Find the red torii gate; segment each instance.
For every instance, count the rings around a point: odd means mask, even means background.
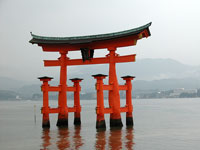
[[[131,81],[134,77],[130,76],[126,76],[122,77],[126,81],[126,85],[119,85],[118,82],[116,72],[116,63],[129,62],[135,62],[135,55],[120,56],[116,53],[117,47],[123,47],[136,45],[137,40],[146,37],[150,36],[149,26],[152,24],[150,23],[143,26],[129,30],[113,33],[87,36],[71,37],[50,37],[38,36],[31,33],[32,37],[29,43],[36,44],[42,47],[43,51],[48,52],[59,52],[61,56],[56,60],[44,60],[44,66],[48,67],[55,66],[60,66],[60,85],[55,87],[48,85],[48,82],[53,78],[47,77],[42,77],[38,78],[43,82],[42,88],[43,94],[43,105],[42,109],[43,117],[43,127],[50,127],[49,118],[49,113],[58,113],[58,117],[57,126],[68,126],[68,112],[74,112],[75,116],[74,125],[81,125],[80,114],[81,110],[79,93],[81,89],[79,83],[82,79],[75,78],[70,80],[75,83],[73,87],[68,87],[66,83],[67,79],[67,66],[80,65],[103,64],[109,64],[109,85],[103,85],[103,80],[106,76],[101,74],[93,75],[94,78],[97,79],[96,89],[97,91],[97,117],[96,128],[105,128],[104,113],[110,113],[110,127],[121,127],[123,126],[120,113],[122,112],[126,112],[126,126],[133,126],[133,122],[132,113],[133,109],[132,105],[131,92],[132,86]],[[58,103],[58,108],[50,108],[48,101],[48,92],[55,92],[55,91],[59,92]],[[98,58],[93,58],[95,49],[107,49],[110,53],[104,57]],[[82,55],[82,59],[71,59],[67,57],[68,51],[76,51],[80,50]],[[126,90],[126,107],[120,107],[120,99],[119,90]],[[74,92],[74,107],[67,107],[67,92],[71,92],[69,91]],[[104,108],[103,90],[109,90],[109,108]]]

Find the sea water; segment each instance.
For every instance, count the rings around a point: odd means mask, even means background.
[[[74,127],[73,122],[73,113],[69,113],[69,128],[60,129],[56,128],[57,114],[50,114],[50,124],[51,126],[49,130],[42,130],[42,115],[40,114],[42,105],[42,101],[0,101],[0,150],[35,150],[39,149],[43,150],[50,149],[48,150],[78,149],[82,150],[97,149],[111,149],[116,150],[120,149],[149,150],[196,150],[200,149],[200,101],[199,97],[194,99],[133,99],[133,105],[134,109],[133,113],[134,119],[134,129],[126,128],[125,121],[125,113],[121,114],[123,123],[124,125],[122,129],[110,129],[109,124],[109,115],[105,114],[106,126],[106,131],[98,131],[95,129],[96,121],[96,116],[95,112],[96,102],[95,100],[81,100],[82,111],[81,114],[81,121],[82,123],[80,127]],[[50,101],[50,107],[57,107],[57,101]],[[68,100],[68,106],[73,106],[73,101]],[[121,106],[125,106],[125,100],[121,100]],[[108,104],[105,100],[105,105],[108,106]]]

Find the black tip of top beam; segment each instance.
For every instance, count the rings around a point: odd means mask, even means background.
[[[44,76],[42,77],[38,77],[38,79],[53,79],[53,77]]]
[[[92,77],[107,77],[109,75],[99,74],[95,74],[97,75],[92,75]]]
[[[71,78],[70,80],[72,81],[73,80],[84,80],[80,78]]]
[[[127,78],[135,78],[135,76],[132,76],[129,75],[125,76],[120,77],[124,79]]]

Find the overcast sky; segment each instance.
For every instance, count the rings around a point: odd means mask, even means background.
[[[27,80],[31,80],[42,75],[48,75],[53,76],[55,71],[58,71],[58,68],[43,68],[43,59],[57,59],[58,55],[57,53],[44,53],[41,48],[28,42],[31,38],[30,31],[37,35],[52,36],[73,36],[97,34],[107,33],[121,31],[137,27],[152,22],[150,29],[152,36],[146,39],[139,40],[136,46],[123,49],[118,51],[121,55],[133,53],[137,53],[137,59],[146,58],[169,58],[174,59],[185,64],[196,65],[200,65],[200,50],[199,46],[200,42],[200,8],[199,10],[200,0],[0,0],[0,76],[5,76]],[[73,58],[80,56],[78,53],[69,53],[70,57]],[[105,51],[96,53],[100,56],[108,53]]]

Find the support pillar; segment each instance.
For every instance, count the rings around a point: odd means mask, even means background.
[[[105,120],[104,115],[104,102],[103,87],[103,79],[105,79],[107,75],[99,74],[95,75],[92,76],[96,79],[97,79],[96,85],[97,95],[97,105],[96,110],[97,116],[96,125],[96,129],[99,129],[106,128]]]
[[[109,91],[109,104],[112,109],[113,109],[113,113],[110,116],[110,127],[120,127],[120,129],[123,125],[121,120],[120,107],[120,99],[119,90],[119,86],[117,78],[116,70],[116,66],[115,57],[117,56],[116,52],[115,54],[116,48],[108,48],[109,52],[110,52],[108,56],[110,60],[109,65],[109,85],[113,85],[113,89]]]
[[[68,115],[67,98],[67,82],[66,84],[67,78],[67,65],[66,67],[67,56],[66,58],[67,51],[63,51],[65,50],[61,51],[60,52],[61,55],[60,60],[60,67],[61,65],[60,72],[60,85],[59,85],[61,89],[59,93],[58,103],[59,109],[58,119],[57,124],[58,127],[68,127]]]
[[[43,128],[50,128],[49,113],[49,103],[48,92],[48,88],[49,86],[48,81],[51,81],[52,78],[50,77],[46,77],[47,76],[43,77],[41,77],[37,78],[41,80],[40,81],[44,82],[43,83],[41,87],[41,89],[43,93],[43,103],[42,112],[43,116],[42,125]]]
[[[126,107],[128,107],[128,112],[126,112],[126,126],[130,127],[134,126],[134,123],[132,114],[133,110],[132,99],[132,85],[131,80],[132,80],[136,77],[132,76],[125,76],[121,78],[124,78],[122,79],[126,81],[127,88],[126,93]]]
[[[84,79],[76,78],[72,78],[74,79],[69,79],[74,83],[74,87],[77,89],[74,91],[74,106],[76,109],[76,111],[74,113],[74,125],[81,125],[81,116],[80,111],[81,113],[80,97],[80,92],[81,88],[79,83]]]

